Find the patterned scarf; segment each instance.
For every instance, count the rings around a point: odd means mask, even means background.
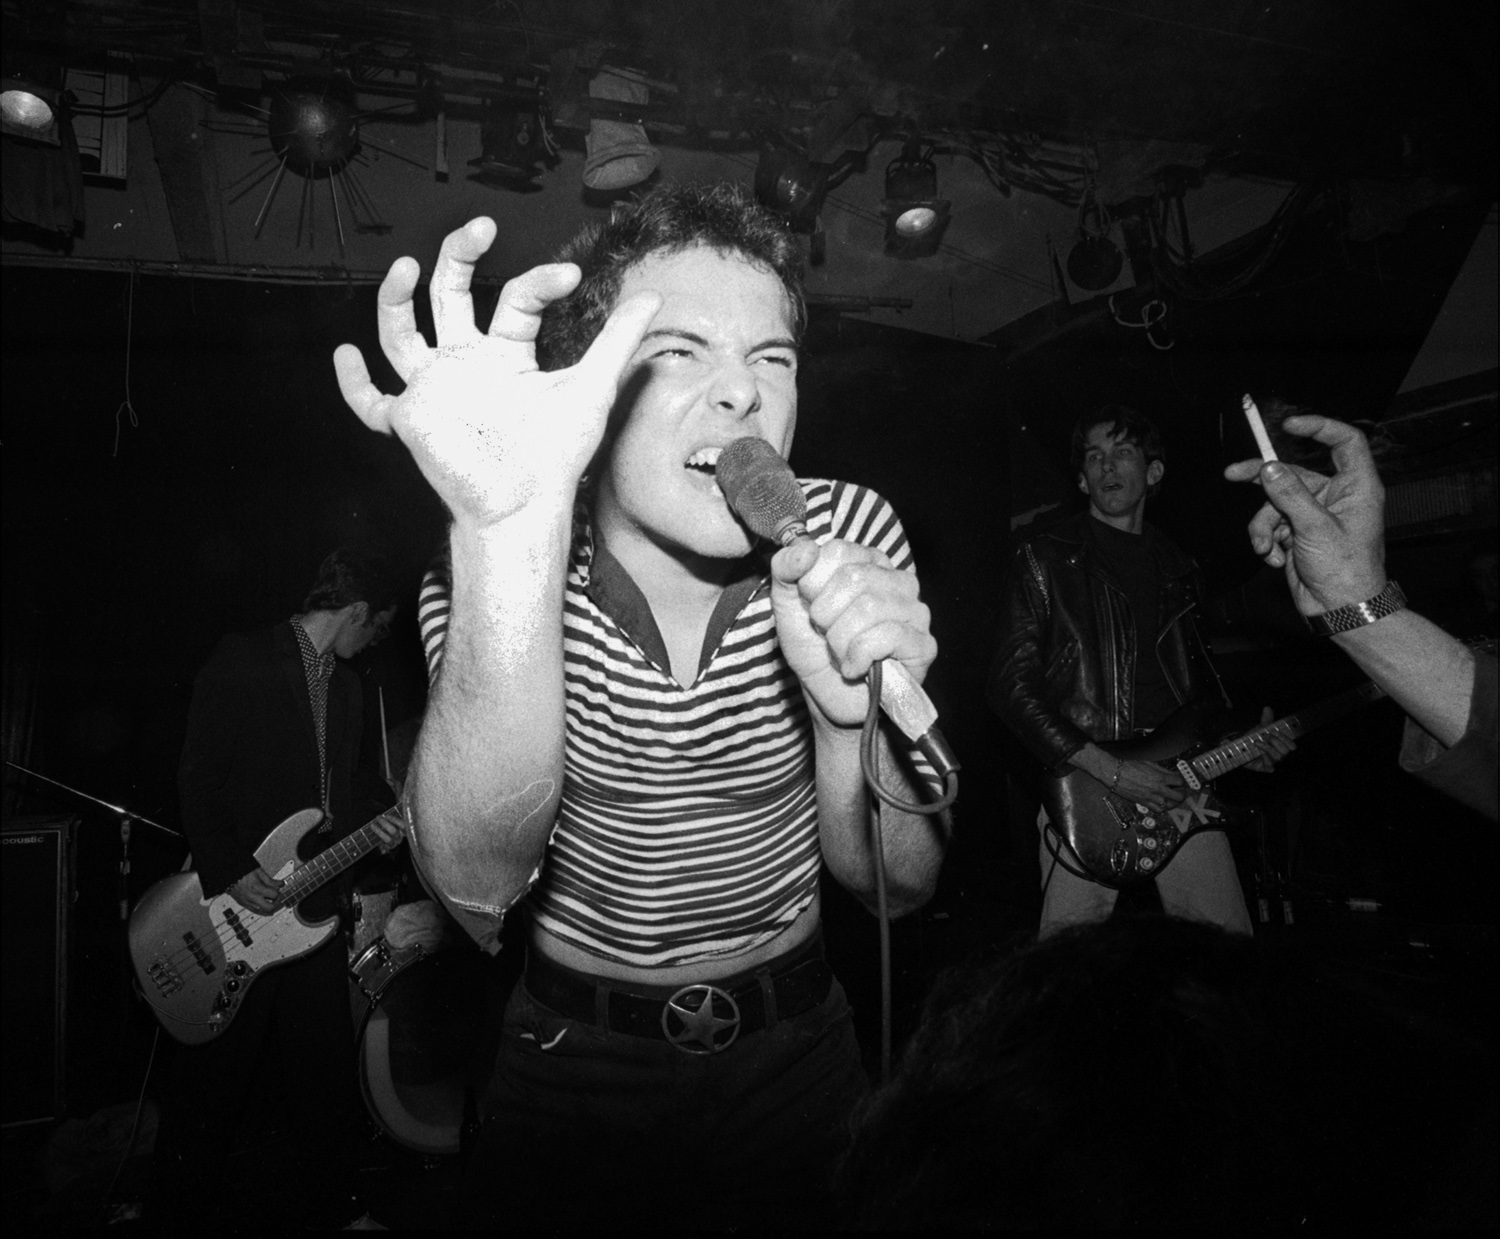
[[[332,650],[320,654],[298,618],[293,617],[291,623],[301,654],[315,726],[318,750],[320,777],[320,792],[324,817],[318,829],[326,834],[332,826],[329,798],[327,759],[327,710],[329,686],[337,658]]]

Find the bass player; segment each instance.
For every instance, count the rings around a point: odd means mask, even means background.
[[[227,892],[244,907],[262,915],[274,911],[281,882],[260,867],[253,852],[276,823],[301,809],[321,808],[325,818],[303,841],[319,851],[377,815],[390,796],[380,797],[378,778],[356,779],[363,717],[361,683],[345,661],[384,638],[395,611],[395,588],[381,560],[341,548],[328,555],[299,613],[271,627],[226,636],[197,676],[178,776],[182,819],[205,896]],[[336,1225],[351,1219],[338,1165],[349,1158],[359,1106],[343,932],[307,955],[272,969],[248,992],[235,1023],[205,1045],[179,1050],[168,1082],[149,1207],[152,1224],[210,1230],[215,1222],[243,1225]],[[285,1138],[276,1161],[299,1169],[272,1192],[249,1186],[256,1176],[272,1177],[266,1165],[240,1165],[233,1157],[240,1127],[254,1121]],[[324,919],[336,910],[327,886],[300,905],[307,919]],[[387,851],[402,842],[399,827],[378,817],[373,826]],[[277,1087],[256,1093],[256,1084],[269,1078]]]

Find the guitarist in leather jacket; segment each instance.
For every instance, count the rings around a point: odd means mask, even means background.
[[[987,687],[991,706],[1049,773],[1078,768],[1128,799],[1158,811],[1180,804],[1188,790],[1179,774],[1151,762],[1116,759],[1094,742],[1125,739],[1157,725],[1181,704],[1198,699],[1228,704],[1192,618],[1199,596],[1193,561],[1144,519],[1145,504],[1165,474],[1165,453],[1157,427],[1133,409],[1113,404],[1080,419],[1073,432],[1073,460],[1088,509],[1024,541],[1016,551],[1004,589],[1001,637]],[[1190,838],[1156,880],[1165,911],[1249,935],[1250,921],[1225,835],[1210,829]],[[1043,907],[1040,936],[1072,924],[1103,920],[1111,913],[1118,891],[1076,873],[1055,830],[1042,826]],[[1254,768],[1266,770],[1292,747],[1290,740],[1267,740]]]
[[[258,865],[253,851],[279,822],[302,809],[322,808],[327,816],[303,841],[303,850],[321,851],[388,805],[374,776],[362,779],[357,771],[363,712],[360,678],[346,661],[384,637],[395,609],[395,588],[380,560],[341,548],[327,556],[299,614],[270,627],[225,636],[197,676],[179,774],[182,819],[205,896],[227,890],[241,905],[260,913],[271,913],[281,882]],[[282,1089],[263,1095],[251,1091],[274,1052],[274,1078],[296,1084],[285,1090],[295,1112],[277,1111],[268,1125],[297,1145],[306,1183],[281,1183],[273,1199],[293,1212],[273,1219],[285,1223],[346,1222],[347,1197],[338,1189],[335,1164],[360,1106],[354,1074],[355,1048],[349,1009],[345,936],[340,931],[311,953],[268,970],[247,993],[236,1021],[211,1042],[180,1050],[169,1075],[156,1159],[156,1180],[149,1208],[153,1224],[207,1228],[216,1220],[245,1219],[236,1205],[248,1173],[269,1168],[239,1166],[234,1154],[237,1129],[262,1119]],[[308,897],[301,909],[310,921],[330,917],[337,909],[327,887]],[[387,851],[402,841],[398,827],[383,822],[376,828]]]

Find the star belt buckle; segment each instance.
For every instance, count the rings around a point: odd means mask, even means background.
[[[714,1054],[727,1049],[737,1038],[741,1023],[741,1015],[737,1004],[729,993],[713,985],[695,984],[682,987],[666,1001],[661,1018],[662,1030],[668,1042],[683,1052],[694,1055]]]

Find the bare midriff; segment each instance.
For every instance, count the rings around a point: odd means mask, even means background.
[[[743,953],[690,964],[656,968],[644,968],[601,959],[572,946],[540,927],[532,928],[531,947],[555,963],[583,973],[651,986],[678,986],[711,980],[751,970],[802,945],[816,933],[820,924],[820,896],[815,894],[812,901],[787,929],[761,945]]]

